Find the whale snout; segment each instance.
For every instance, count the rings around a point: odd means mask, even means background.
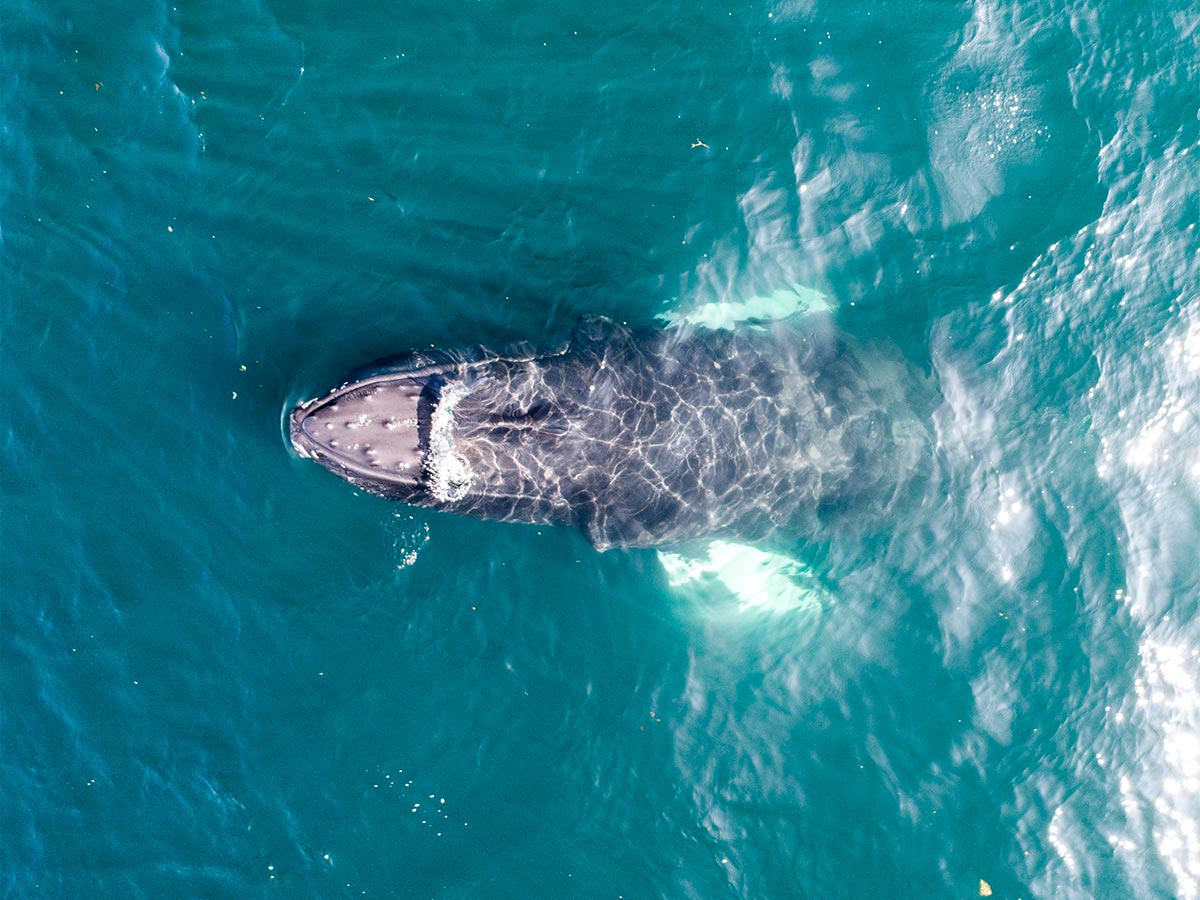
[[[428,448],[431,417],[438,400],[440,378],[427,375],[397,375],[370,378],[348,384],[326,395],[303,403],[291,411],[289,418],[289,434],[292,445],[299,455],[313,459],[334,473],[381,493],[400,495],[421,490],[424,480],[424,460]]]

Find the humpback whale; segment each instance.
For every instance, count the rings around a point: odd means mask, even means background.
[[[633,329],[599,316],[583,320],[567,344],[549,350],[417,352],[357,369],[340,388],[295,407],[288,420],[294,450],[362,489],[395,500],[487,519],[578,527],[597,548],[671,546],[707,536],[757,541],[780,529],[799,535],[820,533],[852,510],[856,516],[881,512],[896,501],[928,455],[928,438],[912,406],[914,380],[902,363],[868,354],[831,326],[780,322],[742,329]]]

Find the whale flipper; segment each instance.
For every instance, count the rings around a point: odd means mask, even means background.
[[[831,602],[830,595],[810,568],[791,557],[746,544],[716,540],[707,544],[702,553],[691,554],[659,550],[658,555],[672,588],[710,607],[718,602],[717,598],[722,592],[736,600],[738,612],[754,611],[766,613],[800,612],[817,613]]]
[[[678,305],[656,316],[669,327],[695,326],[710,329],[730,329],[740,325],[781,321],[791,317],[827,313],[833,310],[832,301],[818,289],[793,284],[766,295],[759,295],[743,301],[714,301],[692,306]]]

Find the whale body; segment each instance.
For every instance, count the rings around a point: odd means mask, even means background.
[[[547,351],[414,353],[359,369],[340,388],[295,407],[288,419],[295,450],[362,489],[395,500],[494,520],[577,526],[596,547],[659,547],[711,536],[757,541],[780,529],[799,536],[820,533],[851,511],[858,517],[884,512],[909,485],[928,453],[928,440],[911,402],[913,380],[903,364],[872,357],[831,327],[780,323],[735,331],[702,329],[634,330],[600,317],[583,320],[568,344]]]

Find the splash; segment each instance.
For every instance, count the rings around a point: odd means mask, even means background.
[[[439,500],[448,501],[459,499],[465,494],[474,478],[473,473],[463,458],[455,452],[453,409],[471,390],[466,384],[457,381],[447,385],[442,392],[432,416],[429,445],[426,461],[432,495]]]

